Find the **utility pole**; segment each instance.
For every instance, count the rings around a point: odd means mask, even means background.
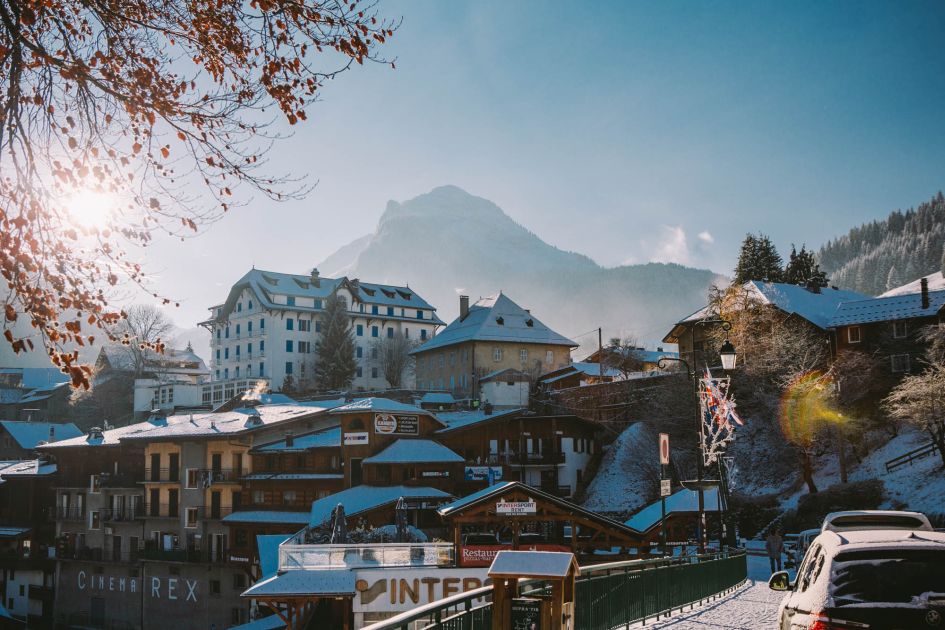
[[[602,329],[600,326],[598,329],[599,351],[599,378],[600,382],[603,382],[603,376],[604,374],[603,365],[604,355],[603,357],[602,334]]]

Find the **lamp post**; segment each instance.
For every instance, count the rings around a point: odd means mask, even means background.
[[[697,422],[696,428],[699,439],[699,447],[697,455],[697,473],[696,488],[698,492],[698,512],[697,541],[700,553],[704,553],[706,544],[705,502],[704,495],[705,485],[703,479],[705,440],[703,425],[704,420],[699,398],[699,381],[694,366],[681,357],[661,357],[657,364],[660,369],[665,368],[668,363],[673,361],[683,364],[692,383],[693,399],[695,405]],[[727,372],[733,369],[736,365],[737,355],[736,349],[729,339],[725,339],[719,350],[723,370]],[[726,331],[730,330],[732,326],[730,322],[721,318],[713,318],[693,321],[693,363],[695,358],[694,330],[696,326],[719,325]]]

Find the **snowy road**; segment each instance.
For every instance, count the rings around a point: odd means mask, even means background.
[[[770,574],[768,561],[766,557],[748,556],[748,582],[732,594],[693,610],[677,613],[664,621],[648,622],[646,627],[651,628],[679,630],[706,630],[710,629],[741,630],[773,630],[777,628],[777,610],[782,594],[769,590],[767,584],[767,580]]]

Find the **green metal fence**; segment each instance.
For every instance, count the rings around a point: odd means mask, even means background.
[[[661,560],[628,561],[581,567],[581,575],[576,579],[575,626],[576,630],[610,630],[669,614],[673,611],[722,595],[744,582],[747,576],[746,553],[738,551]],[[425,605],[387,620],[368,626],[363,630],[492,630],[491,586],[487,586]],[[546,593],[549,589],[541,580],[519,582],[519,592],[525,596]]]

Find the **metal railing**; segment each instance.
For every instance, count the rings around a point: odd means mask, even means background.
[[[915,461],[928,457],[934,454],[938,451],[938,445],[934,442],[930,442],[925,445],[890,460],[885,463],[886,472],[889,473],[897,469],[906,465],[910,465]]]
[[[166,504],[146,503],[137,518],[180,518],[181,510],[178,504]]]
[[[618,562],[581,567],[581,574],[576,580],[574,628],[585,630],[610,630],[669,614],[674,610],[720,596],[743,583],[747,577],[746,554],[739,552],[653,560]],[[367,626],[362,630],[492,630],[492,586],[486,586],[424,605],[386,620]],[[542,580],[519,581],[519,593],[525,595],[547,594],[550,590]]]
[[[84,507],[70,506],[67,507],[63,506],[57,506],[56,513],[56,518],[59,520],[84,520],[86,511]]]
[[[205,485],[210,485],[214,483],[239,483],[244,471],[242,468],[231,469],[229,468],[224,469],[200,469],[198,482]]]
[[[556,465],[565,463],[565,454],[562,452],[510,452],[503,453],[491,453],[478,460],[469,462],[470,465]]]
[[[141,502],[136,505],[132,506],[125,506],[124,508],[116,509],[109,508],[100,511],[102,520],[112,522],[119,522],[132,521],[145,516],[145,508]]]
[[[454,549],[452,543],[386,544],[297,544],[283,543],[279,548],[279,570],[343,568],[371,568],[405,566],[413,567],[426,566],[452,566],[454,558]]]
[[[146,468],[144,482],[181,482],[181,472],[180,468],[162,468],[158,469]]]

